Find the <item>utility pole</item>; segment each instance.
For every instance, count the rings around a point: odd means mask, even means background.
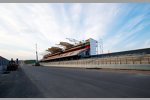
[[[103,53],[103,40],[101,38],[101,43],[102,55]]]
[[[99,54],[98,49],[99,48],[98,45],[99,45],[97,40],[97,45],[96,49],[97,55]]]
[[[36,45],[36,61],[35,66],[40,66],[39,62],[38,61],[38,57],[37,46],[37,42]]]
[[[103,40],[101,38],[99,42],[100,50],[99,49],[101,55],[102,53],[103,55]]]
[[[38,61],[38,56],[37,47],[37,43],[36,45],[36,64]]]

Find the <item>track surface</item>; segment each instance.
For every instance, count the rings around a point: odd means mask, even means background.
[[[125,73],[116,71],[114,72],[102,71],[90,69],[68,68],[43,67],[27,66],[23,66],[17,71],[11,72],[8,74],[0,74],[0,97],[8,97],[14,98],[12,97],[18,98],[22,97],[27,98],[27,97],[34,98],[42,97],[57,98],[90,98],[102,98],[119,98],[142,98],[146,98],[150,97],[150,75],[148,74],[132,73]]]

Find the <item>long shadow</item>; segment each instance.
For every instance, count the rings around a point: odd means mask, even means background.
[[[32,83],[32,82],[27,76],[24,71],[20,68],[16,71],[13,71],[8,74],[3,76],[4,77],[0,77],[0,98],[43,98],[44,96],[35,84]]]

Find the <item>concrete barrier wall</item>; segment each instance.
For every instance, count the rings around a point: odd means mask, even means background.
[[[129,56],[110,57],[100,58],[93,58],[85,59],[75,60],[65,61],[49,62],[42,62],[41,65],[46,66],[51,66],[68,67],[74,67],[91,68],[107,68],[124,69],[135,69],[146,70],[150,70],[150,56],[148,53],[147,55],[143,55]]]
[[[45,63],[41,63],[41,65],[46,66],[61,67],[69,67],[84,68],[104,68],[119,69],[130,69],[145,70],[150,70],[150,65],[148,64],[110,64],[96,65],[91,64],[87,65],[81,64],[83,65],[79,64],[81,65],[77,64],[78,65],[67,64],[62,64],[64,65],[59,64],[55,64]]]

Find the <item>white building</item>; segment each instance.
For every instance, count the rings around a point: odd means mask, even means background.
[[[98,45],[98,42],[95,40],[91,38],[89,39],[90,43],[90,55],[97,55],[98,50],[97,52]]]

